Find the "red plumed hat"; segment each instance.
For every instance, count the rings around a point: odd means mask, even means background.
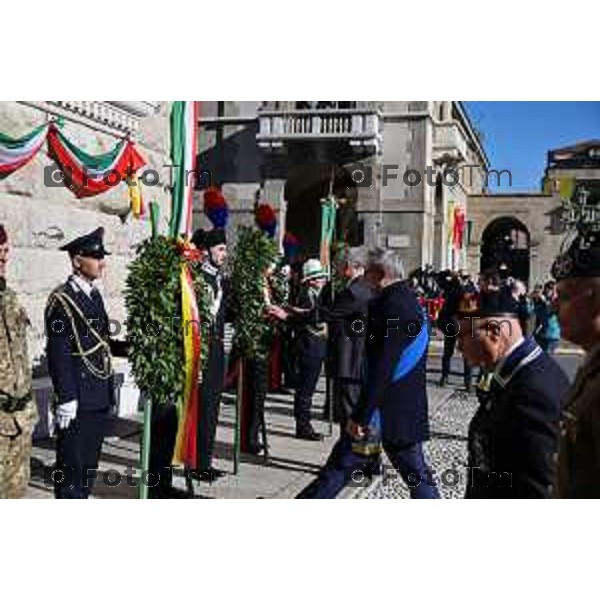
[[[223,229],[226,227],[229,215],[227,203],[222,193],[218,188],[213,186],[206,189],[204,193],[204,212],[215,228],[219,228]]]
[[[255,210],[255,219],[257,226],[271,237],[274,237],[277,224],[277,221],[274,209],[267,203],[261,203],[256,205]]]

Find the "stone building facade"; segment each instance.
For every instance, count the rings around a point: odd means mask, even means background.
[[[561,217],[563,201],[578,196],[580,191],[584,190],[587,203],[600,208],[600,140],[591,140],[552,150],[547,153],[547,164],[541,184],[542,191],[528,194],[478,194],[469,196],[468,218],[470,222],[468,245],[468,269],[475,273],[487,266],[495,267],[505,264],[511,274],[533,285],[547,281],[550,277],[550,268],[565,238],[565,226]]]
[[[127,185],[122,183],[106,193],[94,197],[78,199],[65,186],[47,187],[45,180],[45,168],[57,166],[47,157],[45,144],[40,151],[29,163],[0,181],[0,222],[4,224],[10,237],[11,251],[8,276],[9,284],[16,290],[32,321],[30,348],[36,365],[42,360],[44,349],[43,313],[48,294],[70,274],[69,256],[57,249],[67,241],[100,226],[105,228],[105,243],[112,255],[108,257],[105,277],[101,284],[111,318],[122,322],[126,319],[122,292],[129,262],[132,258],[136,244],[149,234],[149,224],[145,219],[135,220],[127,216],[129,204]],[[62,132],[90,155],[107,152],[125,135],[130,135],[147,162],[147,167],[162,173],[169,159],[169,103],[100,101],[88,102],[0,102],[0,131],[13,137],[20,137],[52,118],[64,118]],[[160,202],[164,222],[168,217],[169,208],[167,182],[144,190],[145,199]]]
[[[221,185],[232,210],[231,225],[252,221],[252,207],[257,191],[279,211],[280,232],[289,231],[299,237],[306,257],[318,255],[320,228],[320,200],[332,192],[341,202],[337,232],[352,245],[362,243],[397,248],[409,269],[428,264],[438,267],[467,267],[466,249],[452,249],[449,241],[454,210],[468,211],[467,200],[470,194],[482,193],[486,185],[487,159],[479,138],[461,103],[448,101],[284,102],[203,102],[200,106],[199,155],[201,167],[213,184]],[[458,168],[471,164],[467,177],[461,177],[456,185],[446,185],[441,176],[449,167]],[[196,207],[196,225],[205,225],[200,190]]]

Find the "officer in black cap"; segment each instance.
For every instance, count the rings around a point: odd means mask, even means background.
[[[558,445],[558,426],[561,404],[568,390],[568,380],[558,365],[546,355],[534,340],[523,336],[517,307],[509,296],[500,291],[483,294],[464,294],[458,306],[459,345],[467,361],[473,366],[481,366],[486,372],[479,384],[477,391],[479,406],[469,426],[468,449],[467,498],[544,498],[550,495],[555,473],[554,455]]]
[[[197,247],[205,251],[205,259],[197,266],[210,291],[212,320],[208,337],[209,346],[206,364],[202,374],[197,435],[197,468],[189,474],[192,478],[202,481],[211,481],[224,474],[221,470],[214,468],[212,462],[221,398],[225,380],[225,365],[224,332],[225,322],[231,322],[229,285],[227,279],[223,277],[222,270],[227,257],[227,242],[225,229],[215,228],[208,231],[197,230],[191,239]]]
[[[565,498],[600,498],[600,274],[600,223],[596,221],[581,227],[578,234],[566,250],[558,256],[552,267],[552,275],[557,281],[557,305],[562,337],[569,341],[582,347],[586,353],[586,357],[576,376],[562,414],[559,450],[556,495]]]
[[[57,468],[53,474],[56,498],[87,498],[91,491],[108,422],[109,411],[115,403],[111,354],[125,355],[126,345],[109,339],[109,321],[102,298],[94,283],[103,275],[107,252],[103,244],[103,228],[77,238],[60,248],[69,253],[73,271],[67,281],[50,294],[45,313],[48,367],[55,393],[55,417],[57,429]]]

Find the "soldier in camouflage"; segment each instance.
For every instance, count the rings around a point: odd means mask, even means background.
[[[586,357],[578,372],[563,409],[560,427],[560,437],[555,495],[561,498],[600,498],[600,225],[596,222],[580,232],[564,252],[557,257],[552,268],[553,277],[557,280],[557,309],[563,338],[581,347],[586,353]]]
[[[32,446],[32,433],[38,417],[37,410],[32,391],[32,373],[27,349],[26,332],[29,322],[26,312],[18,303],[15,292],[6,286],[6,272],[9,248],[7,235],[4,227],[0,224],[0,498],[20,498],[26,495],[30,474],[30,458]]]

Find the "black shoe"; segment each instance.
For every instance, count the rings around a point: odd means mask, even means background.
[[[446,386],[448,382],[448,378],[446,376],[442,376],[442,377],[439,382],[439,387],[444,387]]]
[[[323,441],[323,435],[318,433],[310,426],[305,427],[297,428],[295,438],[310,441]]]
[[[252,455],[260,455],[264,448],[265,447],[261,444],[251,444],[243,451],[244,453]]]
[[[465,390],[467,394],[471,394],[473,391],[473,384],[470,382],[465,385]]]
[[[226,472],[212,467],[207,468],[209,469],[201,470],[190,470],[188,474],[189,477],[197,481],[213,482],[218,478],[226,475]]]

